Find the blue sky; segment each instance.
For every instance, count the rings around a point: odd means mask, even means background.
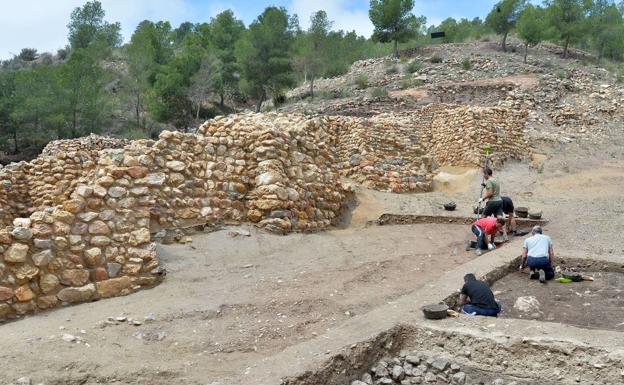
[[[247,25],[269,5],[283,6],[291,13],[298,13],[303,28],[307,26],[311,13],[324,8],[336,29],[355,30],[360,34],[369,36],[373,28],[368,19],[369,0],[282,0],[268,1],[234,0],[227,1],[223,0],[210,1],[206,0],[100,0],[107,14],[108,21],[121,21],[123,37],[127,41],[137,24],[143,20],[169,20],[174,27],[184,21],[199,22],[208,21],[213,16],[230,7]],[[40,51],[53,51],[64,46],[67,40],[67,25],[71,11],[76,7],[84,4],[85,0],[0,0],[0,59],[6,59],[17,53],[24,47],[36,48]],[[485,17],[496,1],[490,0],[415,0],[414,14],[427,16],[428,24],[436,24],[447,17],[462,18]]]

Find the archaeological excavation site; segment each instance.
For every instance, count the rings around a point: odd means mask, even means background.
[[[240,112],[208,120],[191,132],[163,130],[156,139],[129,140],[96,135],[50,142],[35,159],[0,166],[0,319],[5,344],[0,356],[9,365],[0,374],[0,384],[379,385],[443,384],[492,385],[571,384],[624,384],[624,248],[621,243],[624,180],[623,87],[612,75],[579,59],[563,60],[546,44],[540,56],[525,65],[519,53],[503,53],[488,43],[430,45],[404,53],[421,62],[418,87],[400,87],[400,72],[406,64],[386,57],[355,62],[347,74],[317,81],[317,87],[330,95],[351,86],[349,97],[303,99],[306,86],[289,91],[289,102],[266,113]],[[473,234],[485,158],[501,184],[502,195],[511,197],[519,210],[516,233],[482,254],[465,248]],[[553,240],[555,278],[544,283],[529,279],[528,270],[519,271],[524,242],[536,224]],[[503,310],[496,318],[458,313],[464,277],[469,272],[488,284]],[[373,97],[353,85],[353,79],[366,72],[371,86],[388,87],[387,97]],[[445,304],[444,319],[425,319],[423,306]],[[560,278],[571,272],[585,278],[580,283]],[[471,70],[460,67],[462,57],[471,57]],[[399,75],[386,70],[391,60]],[[553,76],[553,65],[566,76]]]

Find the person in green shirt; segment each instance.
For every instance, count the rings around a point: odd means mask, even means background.
[[[503,201],[500,195],[500,184],[497,178],[493,176],[493,170],[489,167],[484,167],[483,172],[485,183],[485,188],[482,196],[479,201],[479,203],[488,200],[482,213],[482,217],[488,217],[490,216],[503,217]]]

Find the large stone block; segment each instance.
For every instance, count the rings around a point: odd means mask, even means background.
[[[99,296],[103,298],[107,298],[119,295],[122,291],[131,287],[131,282],[129,277],[125,276],[124,277],[107,279],[96,283],[95,285]]]
[[[60,301],[65,302],[71,303],[84,302],[90,300],[94,298],[97,292],[94,284],[91,283],[80,287],[69,287],[62,290],[58,292],[57,296]]]
[[[17,263],[21,263],[25,262],[29,251],[29,246],[25,244],[19,243],[15,243],[10,246],[4,255],[4,259],[6,262]]]

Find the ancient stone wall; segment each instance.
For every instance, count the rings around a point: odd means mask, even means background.
[[[461,107],[435,104],[409,114],[381,115],[370,118],[336,116],[308,118],[302,115],[278,114],[242,114],[216,118],[203,124],[196,133],[163,132],[157,141],[137,140],[120,149],[121,142],[99,140],[52,143],[42,156],[32,161],[12,165],[0,170],[0,201],[2,205],[0,235],[0,318],[10,318],[67,303],[81,302],[127,293],[139,287],[156,284],[162,273],[149,235],[162,229],[174,229],[203,224],[251,222],[277,233],[326,229],[338,220],[348,200],[350,189],[341,183],[341,175],[349,177],[371,188],[396,192],[429,191],[436,164],[479,165],[483,142],[490,142],[500,160],[521,156],[528,151],[523,137],[524,113],[502,108]]]

